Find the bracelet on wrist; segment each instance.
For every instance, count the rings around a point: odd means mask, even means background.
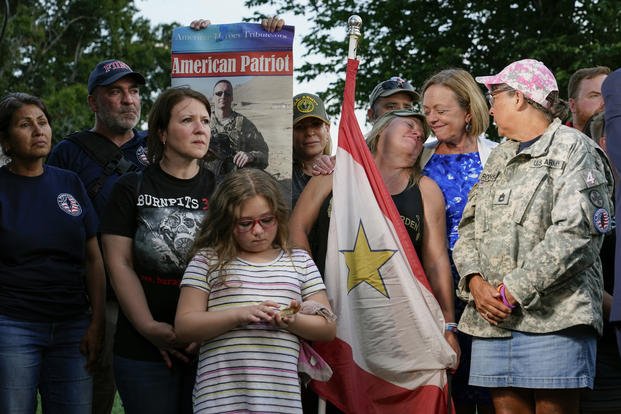
[[[510,304],[506,297],[506,288],[503,282],[498,286],[498,290],[500,294],[503,304],[511,309],[515,309],[515,305]]]
[[[457,330],[458,324],[454,322],[447,322],[449,323],[445,323],[445,331],[449,331],[455,333],[457,333],[458,329]]]

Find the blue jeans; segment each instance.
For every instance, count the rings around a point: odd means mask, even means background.
[[[168,368],[163,361],[144,361],[124,358],[114,354],[114,374],[117,387],[126,414],[187,414],[192,414],[192,393],[196,372],[196,364],[187,365],[174,360],[172,369]]]
[[[31,414],[35,412],[36,404],[36,393],[38,388],[41,395],[43,413],[91,414],[92,378],[85,368],[86,358],[79,352],[79,344],[89,324],[88,317],[73,321],[53,323],[30,322],[17,320],[0,315],[0,413]]]

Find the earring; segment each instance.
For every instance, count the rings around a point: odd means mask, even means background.
[[[466,133],[470,133],[470,132],[472,128],[471,123],[469,122],[467,122],[465,126],[465,131]]]

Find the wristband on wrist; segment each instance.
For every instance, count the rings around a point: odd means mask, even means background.
[[[515,309],[515,305],[510,304],[506,297],[506,288],[503,282],[498,286],[498,290],[501,296],[501,297],[503,304],[511,309]]]
[[[445,323],[445,331],[449,331],[455,333],[457,333],[458,329],[457,328],[458,324],[454,322],[447,322],[449,323]]]

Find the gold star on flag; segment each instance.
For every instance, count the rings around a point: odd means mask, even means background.
[[[382,250],[373,250],[369,245],[368,240],[361,220],[359,225],[354,248],[353,250],[339,250],[344,256],[349,271],[348,278],[348,291],[350,291],[361,283],[366,283],[388,298],[388,293],[379,269],[395,254],[396,250],[380,249]]]

